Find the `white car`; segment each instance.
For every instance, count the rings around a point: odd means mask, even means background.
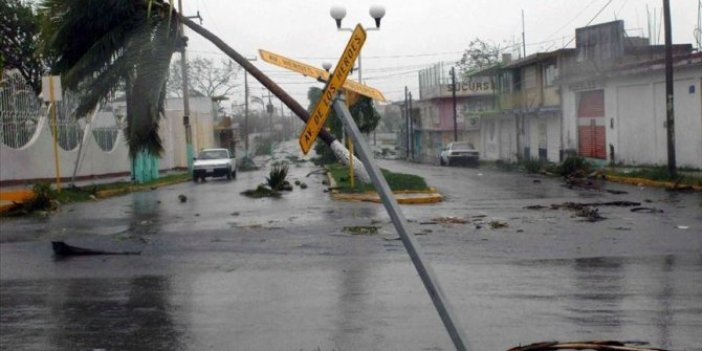
[[[440,165],[455,165],[460,163],[472,165],[478,165],[479,161],[479,153],[473,146],[473,145],[467,142],[453,142],[441,150],[439,157]]]
[[[236,178],[236,157],[226,149],[203,149],[194,160],[193,171],[193,181],[197,182],[200,179],[205,180],[206,177],[225,177],[228,179]]]

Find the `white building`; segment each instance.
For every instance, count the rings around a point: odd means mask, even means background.
[[[664,61],[658,60],[622,66],[617,70],[610,72],[605,79],[595,79],[575,85],[564,86],[562,90],[564,121],[564,132],[567,148],[575,150],[586,148],[601,148],[606,144],[606,152],[600,151],[601,159],[629,165],[665,165],[667,161],[667,142]],[[676,57],[674,68],[674,126],[676,158],[678,167],[702,168],[702,79],[702,53]],[[594,136],[582,128],[589,124],[595,125]],[[583,106],[587,101],[595,102],[597,106]],[[602,116],[591,116],[593,111]],[[591,141],[583,140],[589,137]]]

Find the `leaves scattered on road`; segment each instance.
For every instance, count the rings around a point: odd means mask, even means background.
[[[379,227],[375,226],[345,226],[343,229],[344,232],[348,232],[352,235],[374,235],[378,233]]]

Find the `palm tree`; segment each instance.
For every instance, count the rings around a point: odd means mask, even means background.
[[[126,94],[127,106],[127,124],[125,132],[129,146],[130,155],[138,166],[146,165],[157,170],[158,166],[144,160],[157,160],[163,149],[158,133],[159,119],[163,112],[165,97],[165,84],[172,55],[176,50],[178,28],[167,19],[168,14],[156,12],[148,14],[148,4],[135,1],[113,0],[108,1],[72,0],[45,0],[40,6],[44,17],[42,33],[44,55],[55,58],[52,70],[54,74],[61,74],[65,89],[78,92],[81,98],[77,111],[77,116],[83,116],[96,107],[99,101],[119,88],[123,88]]]
[[[43,0],[41,7],[45,17],[43,35],[46,54],[58,58],[52,70],[63,75],[63,84],[69,89],[76,89],[84,98],[78,111],[84,113],[94,108],[100,100],[118,87],[124,86],[127,94],[127,135],[131,157],[136,158],[144,153],[148,155],[158,155],[163,151],[158,134],[158,124],[163,108],[168,67],[171,57],[182,41],[177,30],[179,21],[211,42],[260,82],[305,122],[309,116],[308,111],[241,55],[208,30],[176,12],[171,4],[160,0]],[[318,136],[338,154],[345,148],[331,135],[324,130]],[[358,167],[359,176],[363,179],[370,180],[364,170]]]

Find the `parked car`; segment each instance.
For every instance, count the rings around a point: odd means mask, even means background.
[[[236,157],[226,149],[203,149],[194,160],[193,171],[193,179],[196,183],[200,179],[205,180],[206,177],[225,177],[228,179],[236,178]]]
[[[473,146],[473,145],[467,142],[454,142],[449,144],[441,150],[439,157],[439,162],[441,166],[448,165],[464,164],[471,165],[478,165],[479,161],[479,153]]]

